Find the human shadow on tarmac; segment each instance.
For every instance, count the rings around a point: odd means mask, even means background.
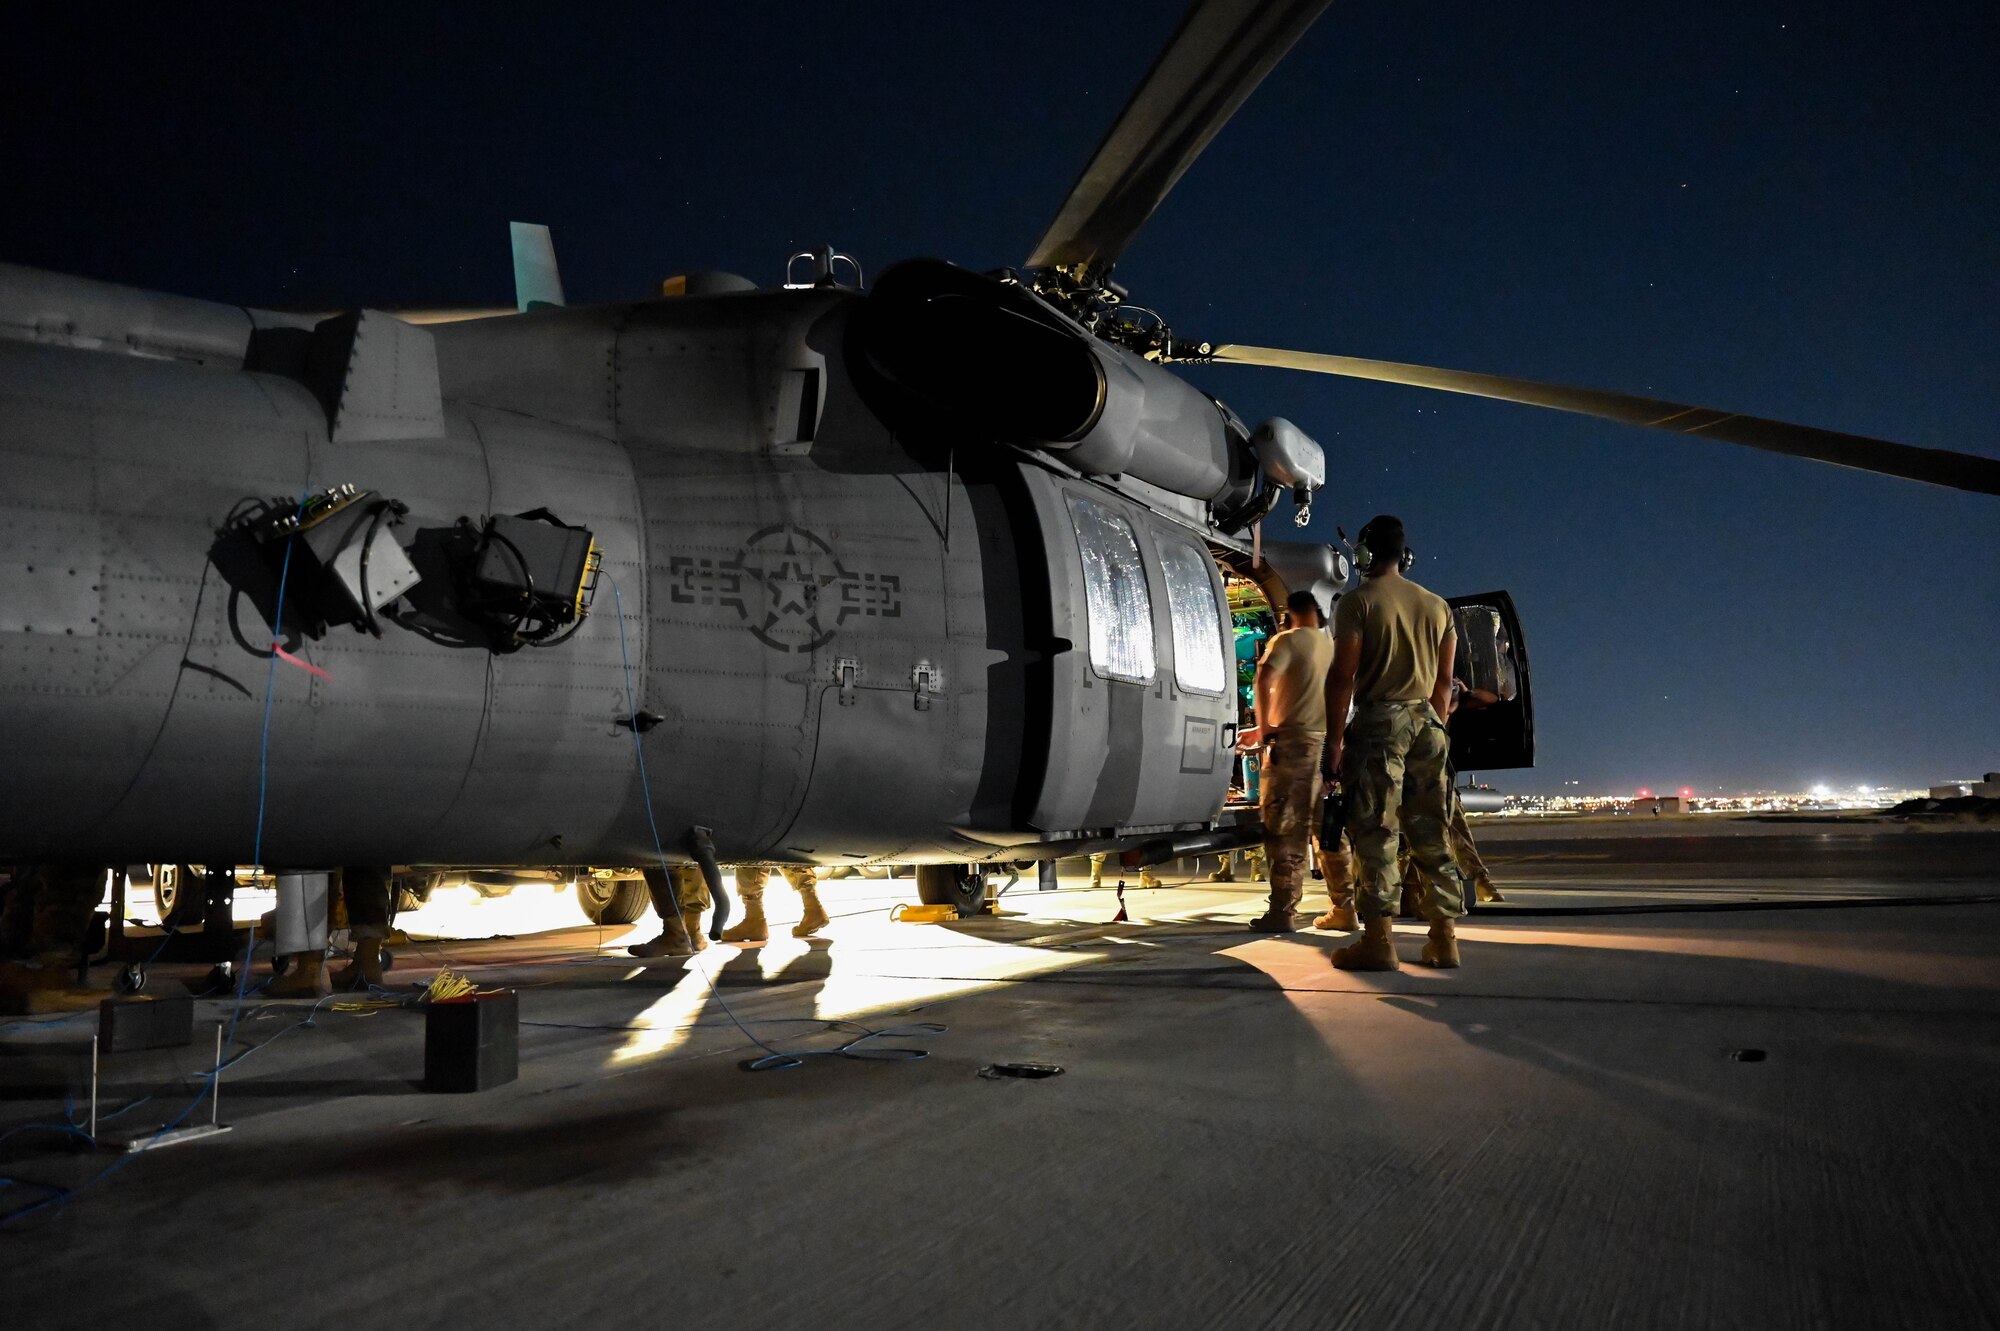
[[[1342,972],[1331,965],[1331,953],[1355,936],[1311,931],[1263,936],[1243,932],[1240,915],[1216,912],[1159,924],[982,920],[960,921],[959,931],[1020,946],[1080,949],[1105,941],[1144,942],[1150,937],[1202,954],[1193,964],[1147,948],[1121,948],[1105,961],[1031,977],[1038,984],[1195,990],[1272,991],[1319,995],[1327,1002],[1379,1002],[1442,1026],[1476,1048],[1582,1085],[1623,1112],[1695,1140],[1725,1122],[1772,1124],[1782,1113],[1757,1101],[1755,1085],[1729,1073],[1755,1077],[1759,1055],[1782,1061],[1804,1028],[1814,1057],[1873,1067],[1907,1061],[1916,1080],[1937,1072],[1924,1055],[1907,1047],[1886,1052],[1860,1027],[1873,1021],[1917,1021],[1970,1031],[2000,1019],[2000,964],[1989,965],[1986,982],[1916,983],[1855,969],[1703,950],[1706,940],[1680,926],[1654,932],[1634,929],[1634,947],[1463,938],[1464,967],[1440,972],[1415,962],[1423,933],[1409,929],[1397,935],[1404,970],[1384,973]],[[1360,1069],[1368,1055],[1340,1047],[1329,1037],[1329,1057]],[[1979,1073],[2000,1096],[2000,1060],[1981,1058]],[[1733,935],[1779,929],[1735,918]],[[1858,945],[1875,941],[1874,932],[1856,932]],[[1732,1057],[1743,1048],[1754,1051],[1746,1064]],[[1228,956],[1254,944],[1257,954]]]

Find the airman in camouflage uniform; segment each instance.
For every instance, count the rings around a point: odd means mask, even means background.
[[[1258,725],[1247,730],[1239,743],[1247,750],[1270,745],[1261,765],[1260,802],[1269,885],[1269,909],[1249,926],[1257,932],[1287,932],[1299,927],[1295,911],[1304,891],[1309,843],[1316,830],[1322,790],[1321,771],[1326,738],[1325,683],[1333,649],[1323,630],[1322,613],[1312,591],[1293,593],[1286,608],[1288,627],[1271,639],[1255,677]]]
[[[1391,928],[1398,895],[1397,846],[1399,835],[1431,882],[1423,908],[1432,925],[1422,960],[1440,968],[1460,964],[1453,920],[1464,913],[1464,880],[1452,857],[1448,836],[1450,785],[1446,767],[1450,747],[1440,709],[1447,706],[1455,635],[1450,610],[1441,599],[1401,575],[1409,559],[1401,520],[1384,514],[1364,526],[1355,550],[1368,575],[1362,587],[1340,600],[1334,622],[1335,660],[1328,684],[1328,714],[1340,715],[1356,704],[1347,732],[1330,746],[1329,764],[1338,759],[1347,806],[1347,827],[1358,866],[1358,904],[1365,937],[1335,954],[1335,965],[1347,970],[1398,969]]]

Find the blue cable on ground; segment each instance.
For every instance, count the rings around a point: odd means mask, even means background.
[[[742,1065],[749,1072],[800,1067],[808,1057],[835,1055],[874,1058],[896,1057],[911,1061],[928,1057],[928,1050],[916,1049],[883,1050],[867,1054],[848,1053],[854,1046],[885,1032],[870,1032],[837,1049],[793,1052],[778,1050],[757,1036],[734,1011],[695,951],[689,958],[717,1003],[742,1035],[766,1053],[764,1057],[744,1061]],[[669,897],[678,916],[680,905],[673,883],[673,870],[667,859],[654,808],[639,726],[630,727],[642,790],[642,797],[659,866],[667,884]],[[606,573],[613,591],[628,717],[638,715],[622,608],[622,595],[616,578]],[[897,1033],[917,1033],[916,1028],[905,1028]]]

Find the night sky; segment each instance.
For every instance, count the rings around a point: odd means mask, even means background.
[[[1933,446],[2000,454],[2000,78],[2000,9],[1990,3],[1552,3],[1512,7],[1452,0],[1426,7],[1335,4],[1196,164],[1119,266],[1117,277],[1188,336],[1405,360],[1618,389]],[[296,307],[511,304],[508,220],[550,224],[571,301],[641,296],[671,272],[719,267],[774,284],[788,252],[825,240],[858,255],[871,275],[896,258],[936,254],[979,269],[1020,262],[1174,23],[1178,4],[583,5],[534,21],[500,21],[496,6],[119,7],[7,5],[0,31],[9,58],[0,259],[228,301]],[[1211,367],[1191,375],[1249,419],[1287,415],[1328,446],[1330,479],[1310,532],[1399,512],[1421,557],[1413,576],[1444,594],[1505,586],[1522,608],[1533,662],[1541,767],[1499,778],[1512,790],[1916,785],[2000,767],[2000,501],[1522,407],[1263,369]]]

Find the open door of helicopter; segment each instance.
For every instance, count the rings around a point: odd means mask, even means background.
[[[1226,603],[1220,575],[1201,536],[1105,489],[1030,466],[1023,469],[1040,532],[1054,643],[1043,683],[1051,704],[1047,756],[1027,821],[1045,834],[1128,833],[1205,825],[1222,802],[1231,774],[1236,716]]]
[[[1466,689],[1450,727],[1453,767],[1462,772],[1531,767],[1534,760],[1534,733],[1528,657],[1513,602],[1505,590],[1450,598],[1459,642],[1453,671]]]

